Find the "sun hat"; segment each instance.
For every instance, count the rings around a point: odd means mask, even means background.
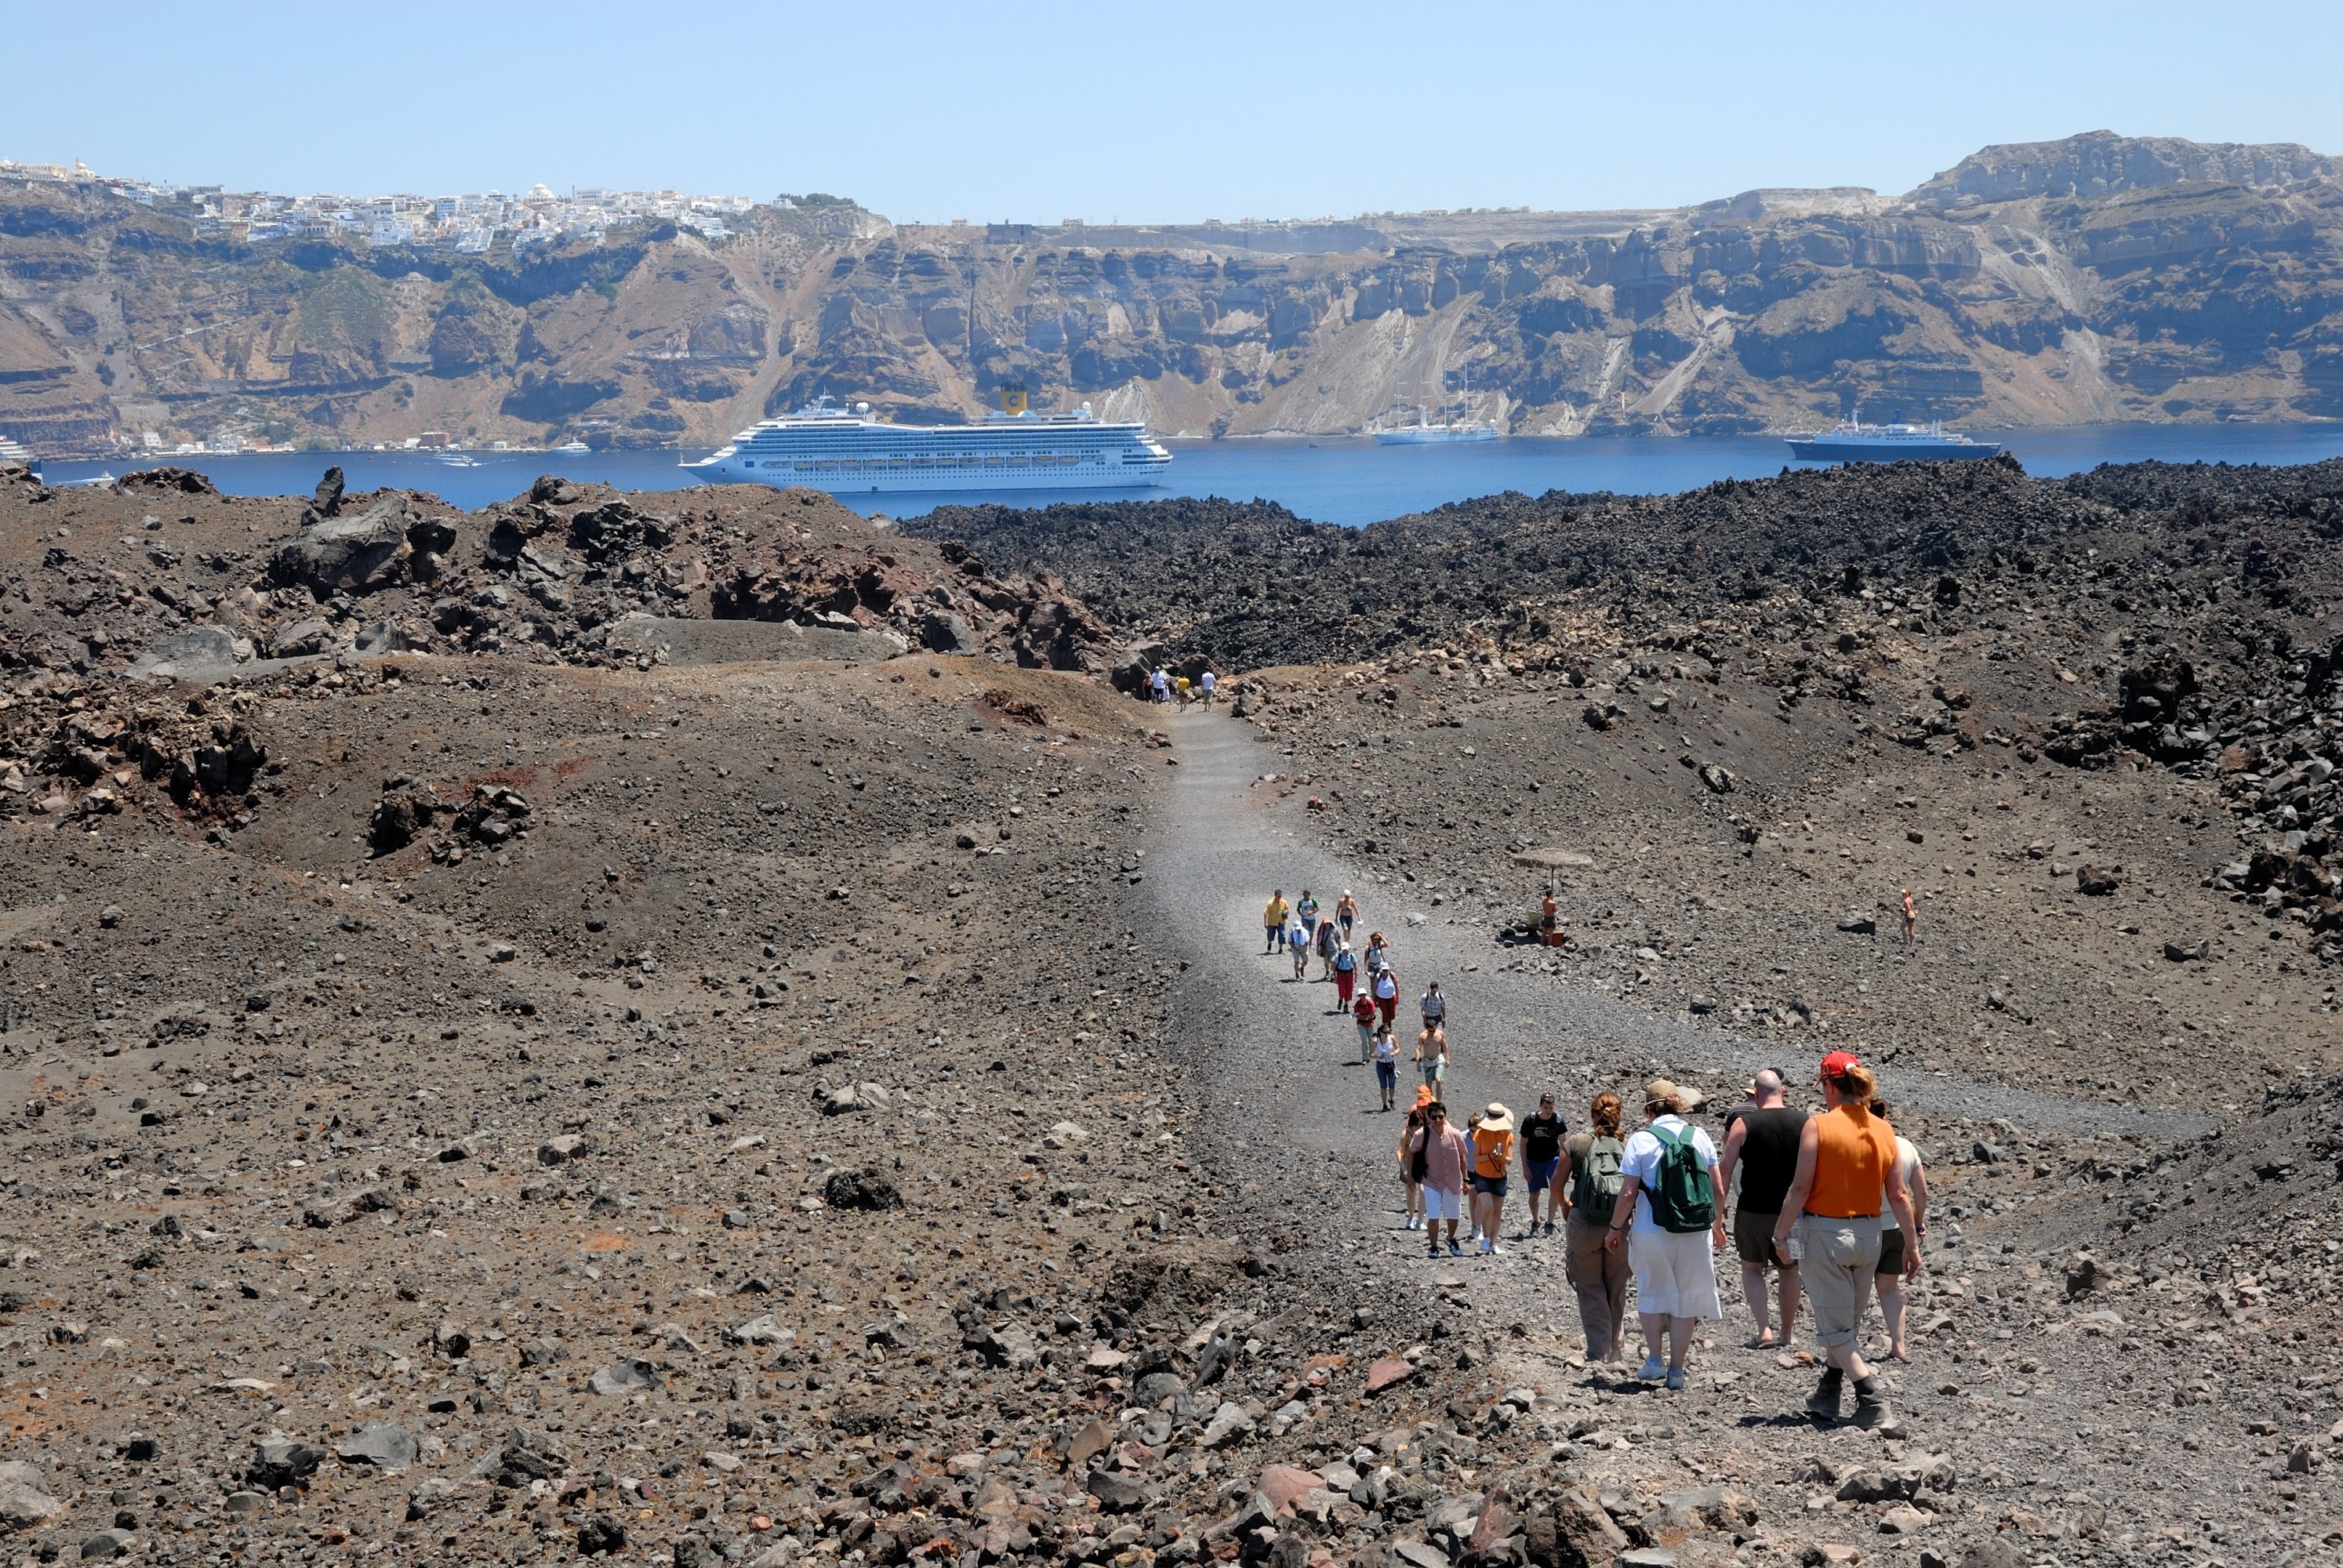
[[[1498,1132],[1513,1132],[1515,1127],[1514,1120],[1509,1109],[1500,1101],[1492,1101],[1482,1114],[1480,1124],[1483,1130]]]
[[[1661,1077],[1647,1083],[1644,1096],[1646,1103],[1674,1101],[1682,1111],[1687,1113],[1698,1108],[1706,1098],[1698,1091]]]

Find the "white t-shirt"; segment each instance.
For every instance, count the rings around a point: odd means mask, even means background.
[[[1215,690],[1216,681],[1213,672],[1207,670],[1202,675],[1202,689],[1208,694]]]
[[[1633,1229],[1639,1232],[1657,1232],[1660,1229],[1652,1217],[1649,1192],[1655,1183],[1664,1150],[1661,1142],[1648,1128],[1636,1131],[1626,1139],[1620,1170],[1623,1177],[1635,1177],[1639,1182]],[[1711,1172],[1712,1185],[1718,1154],[1707,1132],[1700,1128],[1689,1128],[1691,1141],[1704,1168]],[[1689,1126],[1682,1118],[1669,1113],[1654,1120],[1651,1127],[1664,1128],[1680,1139]]]
[[[1909,1194],[1915,1172],[1919,1167],[1920,1158],[1915,1146],[1900,1133],[1895,1139],[1896,1149],[1896,1169],[1901,1175]],[[1892,1231],[1901,1230],[1890,1205],[1885,1202],[1884,1192],[1881,1207],[1883,1229]]]
[[[1374,987],[1374,994],[1377,1000],[1395,1000],[1397,992],[1393,971],[1386,969],[1377,972]]]

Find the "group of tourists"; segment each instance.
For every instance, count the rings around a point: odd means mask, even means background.
[[[1916,1148],[1894,1131],[1874,1075],[1851,1051],[1824,1056],[1814,1081],[1824,1102],[1817,1112],[1794,1107],[1786,1073],[1761,1070],[1721,1119],[1722,1144],[1690,1120],[1703,1097],[1664,1078],[1644,1085],[1641,1125],[1629,1131],[1623,1096],[1607,1090],[1592,1097],[1586,1130],[1572,1132],[1551,1093],[1523,1119],[1496,1101],[1457,1121],[1444,1098],[1450,1065],[1447,1000],[1435,980],[1422,992],[1413,1058],[1419,1076],[1395,1150],[1406,1196],[1404,1229],[1423,1234],[1428,1257],[1461,1255],[1468,1240],[1481,1255],[1504,1255],[1500,1233],[1512,1181],[1522,1181],[1528,1215],[1516,1241],[1564,1233],[1564,1260],[1594,1365],[1628,1360],[1628,1284],[1645,1354],[1636,1376],[1680,1390],[1698,1322],[1724,1317],[1716,1266],[1718,1249],[1731,1248],[1755,1329],[1750,1348],[1790,1348],[1803,1304],[1825,1369],[1805,1408],[1819,1419],[1838,1420],[1851,1382],[1857,1425],[1893,1425],[1885,1386],[1859,1348],[1858,1332],[1875,1294],[1892,1360],[1907,1360],[1906,1282],[1921,1271],[1927,1203],[1926,1175]],[[1290,904],[1279,890],[1264,910],[1265,953],[1291,953],[1295,980],[1306,980],[1312,958],[1356,1027],[1361,1061],[1374,1066],[1381,1111],[1395,1110],[1400,1048],[1393,1030],[1400,979],[1388,940],[1377,930],[1354,948],[1362,920],[1349,890],[1327,910],[1307,889]]]
[[[1177,704],[1184,709],[1192,700],[1199,700],[1205,710],[1210,711],[1217,689],[1217,678],[1214,671],[1207,668],[1193,681],[1186,675],[1173,675],[1167,667],[1158,666],[1147,676],[1146,684],[1151,699],[1160,705]]]
[[[1386,936],[1371,930],[1358,946],[1359,906],[1353,892],[1346,889],[1329,910],[1306,889],[1291,903],[1280,890],[1274,890],[1263,911],[1264,953],[1286,952],[1291,957],[1292,980],[1305,982],[1313,955],[1319,966],[1317,980],[1335,986],[1332,1015],[1349,1014],[1356,1026],[1361,1064],[1374,1066],[1381,1111],[1395,1111],[1400,1050],[1394,1032],[1401,981]],[[1415,1039],[1413,1060],[1424,1090],[1436,1097],[1447,1072],[1446,1001],[1434,980],[1418,1000],[1422,1027]]]

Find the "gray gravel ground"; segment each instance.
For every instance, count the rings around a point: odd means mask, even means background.
[[[1430,1264],[1415,1233],[1401,1229],[1403,1199],[1393,1154],[1402,1116],[1380,1113],[1371,1069],[1359,1065],[1352,1023],[1335,1013],[1332,984],[1292,981],[1286,958],[1263,955],[1260,912],[1273,887],[1293,899],[1309,888],[1329,910],[1345,887],[1356,892],[1365,929],[1386,932],[1402,978],[1402,1105],[1407,1102],[1416,1000],[1427,980],[1439,979],[1448,998],[1453,1068],[1446,1098],[1460,1112],[1499,1099],[1522,1116],[1549,1090],[1574,1130],[1600,1088],[1633,1092],[1648,1077],[1666,1075],[1715,1095],[1734,1093],[1769,1053],[1727,1030],[1691,1028],[1610,999],[1572,990],[1545,974],[1501,970],[1507,955],[1483,922],[1412,903],[1409,885],[1344,863],[1308,842],[1267,808],[1274,787],[1255,782],[1282,760],[1249,724],[1193,710],[1166,715],[1161,726],[1173,741],[1136,897],[1142,922],[1186,965],[1174,1000],[1180,1042],[1205,1104],[1202,1141],[1219,1178],[1238,1191],[1231,1209],[1246,1235],[1273,1249],[1358,1254],[1363,1289],[1374,1281],[1395,1309],[1421,1305],[1439,1281],[1463,1278],[1490,1322],[1543,1324],[1574,1337],[1576,1316],[1560,1272],[1560,1237],[1506,1243],[1508,1257]],[[1893,1076],[1884,1088],[1913,1110],[1932,1115],[2004,1119],[2033,1130],[2171,1135],[2194,1130],[2188,1120],[1937,1075]],[[1506,1210],[1509,1238],[1525,1211],[1517,1185]],[[1738,1287],[1725,1290],[1737,1332]],[[1433,917],[1412,927],[1410,911]]]

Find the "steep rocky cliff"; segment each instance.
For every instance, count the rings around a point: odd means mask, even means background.
[[[238,244],[93,188],[0,185],[0,430],[50,452],[100,451],[154,429],[169,440],[235,433],[347,446],[441,429],[482,441],[580,434],[599,444],[703,444],[818,392],[864,399],[902,421],[958,419],[1020,380],[1043,407],[1081,402],[1182,436],[1358,432],[1400,402],[1464,403],[1518,434],[1752,430],[1812,424],[1852,407],[1987,424],[2343,417],[2343,170],[2301,146],[2212,146],[2101,134],[1985,149],[1899,199],[1855,189],[1755,191],[1694,208],[1603,214],[1457,213],[1186,229],[894,226],[870,215],[758,213],[727,241],[646,228],[517,261],[307,243]]]

